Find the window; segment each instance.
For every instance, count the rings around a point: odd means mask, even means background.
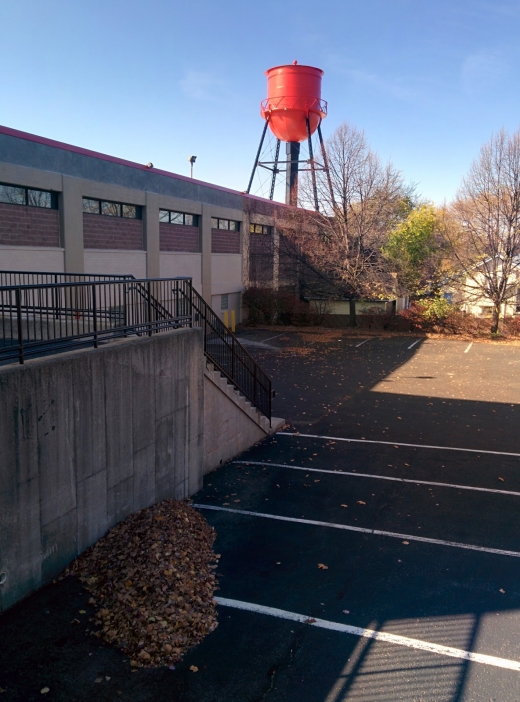
[[[0,184],[0,203],[4,203],[21,205],[51,209],[58,209],[57,193],[37,189],[33,189],[20,186],[5,184]]]
[[[159,215],[160,222],[168,223],[172,224],[188,226],[198,226],[198,215],[191,214],[172,211],[166,210],[161,209]]]
[[[218,218],[212,218],[212,229],[220,229],[234,231],[240,231],[240,222],[236,221]]]
[[[260,234],[271,235],[272,231],[272,227],[270,226],[263,225],[257,224],[250,224],[249,230],[251,234],[252,233]]]
[[[221,310],[228,310],[228,305],[229,303],[228,298],[228,294],[222,294],[221,297]]]
[[[97,214],[134,219],[142,219],[142,211],[140,206],[131,205],[89,198],[83,198],[83,212],[89,214]]]
[[[101,214],[103,215],[119,217],[121,216],[121,204],[117,203],[109,202],[105,201],[101,201]]]

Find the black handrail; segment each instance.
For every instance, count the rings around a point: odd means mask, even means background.
[[[272,415],[272,381],[242,345],[235,335],[231,332],[201,296],[191,287],[191,293],[192,297],[191,306],[195,312],[193,326],[202,327],[204,334],[204,349],[207,358],[242,394],[270,420]]]
[[[151,279],[138,280],[128,278],[103,281],[95,280],[53,284],[0,286],[0,361],[18,359],[20,363],[32,356],[92,345],[97,346],[101,341],[133,335],[153,334],[173,329],[192,326],[192,315],[184,311],[180,314],[177,303],[180,294],[189,295],[192,278]],[[144,300],[138,288],[144,283],[148,286],[149,298],[160,299],[162,303],[153,305]]]
[[[45,271],[41,272],[29,271],[22,271],[0,270],[0,287],[19,285],[32,285],[53,284],[75,282],[106,281],[132,279],[135,277],[129,274],[98,274],[63,272],[53,272]]]
[[[191,278],[136,279],[133,275],[117,276],[96,276],[92,274],[67,274],[0,271],[0,362],[18,359],[20,363],[31,356],[98,344],[109,339],[133,335],[152,334],[186,326],[203,328],[205,357],[263,414],[271,420],[272,383],[270,379],[206,302],[193,288]],[[5,284],[7,276],[38,276],[47,282]],[[58,280],[53,277],[70,277],[74,280]]]

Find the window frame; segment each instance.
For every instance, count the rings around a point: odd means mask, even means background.
[[[273,225],[266,225],[255,223],[250,223],[249,230],[249,234],[256,234],[267,235],[271,236],[273,231]],[[256,231],[257,227],[261,229],[261,231]]]
[[[227,231],[232,231],[240,234],[241,228],[241,222],[238,220],[232,220],[224,218],[212,217],[212,229],[216,230]],[[234,228],[229,227],[232,222],[234,224]],[[221,226],[221,223],[226,223],[227,226]]]
[[[24,192],[24,203],[14,202],[6,202],[1,199],[0,204],[9,204],[40,209],[51,210],[58,210],[58,192],[39,188],[8,183],[0,182],[0,187],[12,188],[20,190]],[[49,206],[31,203],[29,199],[29,191],[37,193],[43,193],[49,195]]]
[[[164,208],[160,208],[159,213],[159,222],[162,223],[176,225],[180,226],[184,226],[199,227],[199,216],[198,214],[169,210]],[[176,221],[172,221],[172,215],[178,216],[182,216],[182,222]],[[168,213],[168,220],[161,219],[161,213]],[[186,224],[186,217],[190,217],[193,218],[193,222],[190,224]]]
[[[82,214],[90,214],[121,219],[138,220],[142,220],[142,206],[129,203],[124,203],[86,196],[82,196]],[[119,214],[110,214],[102,211],[102,207],[103,203],[110,205],[117,205]],[[85,210],[84,205],[85,201],[89,201],[93,203],[97,203],[97,212],[89,211]],[[135,216],[134,217],[123,214],[125,206],[126,207],[134,208],[135,212]]]

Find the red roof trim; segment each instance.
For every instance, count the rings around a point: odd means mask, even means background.
[[[52,147],[126,166],[172,178],[202,185],[214,189],[269,203],[274,202],[270,200],[231,189],[177,174],[156,168],[149,168],[145,165],[112,156],[91,150],[50,139],[0,125],[0,134],[4,134],[12,137],[26,140]],[[283,203],[277,203],[278,206]]]

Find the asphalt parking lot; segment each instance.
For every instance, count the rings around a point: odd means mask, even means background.
[[[72,578],[49,587],[2,616],[4,699],[41,699],[38,685],[50,687],[49,700],[168,700],[192,702],[393,702],[518,702],[520,698],[520,431],[520,347],[412,337],[352,337],[337,331],[282,332],[266,329],[245,332],[249,350],[272,376],[277,392],[272,412],[287,419],[289,427],[208,476],[194,502],[217,532],[216,550],[220,555],[219,626],[173,670],[130,672],[123,656],[70,626],[70,619],[85,596]]]

